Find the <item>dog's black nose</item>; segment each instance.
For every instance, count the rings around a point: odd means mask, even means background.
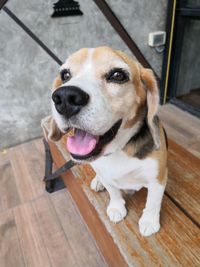
[[[56,110],[61,114],[69,118],[78,113],[85,106],[86,106],[89,100],[89,95],[85,92],[83,91],[79,88],[75,86],[63,86],[55,91],[52,95],[52,98],[55,104]]]

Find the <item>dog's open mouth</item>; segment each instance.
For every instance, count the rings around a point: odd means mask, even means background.
[[[73,136],[69,136],[67,139],[67,148],[70,153],[74,159],[81,160],[89,159],[94,157],[100,154],[104,146],[113,140],[117,133],[121,125],[122,121],[122,119],[121,119],[115,123],[104,135],[100,136],[96,136],[89,133],[83,130],[79,129],[75,129],[74,134]]]

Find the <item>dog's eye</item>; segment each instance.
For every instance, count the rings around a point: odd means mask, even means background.
[[[71,75],[70,70],[66,69],[63,69],[60,74],[61,78],[62,81],[65,82],[69,81],[71,79]]]
[[[127,72],[121,69],[116,69],[112,70],[107,76],[106,74],[106,79],[108,82],[123,83],[127,82],[129,80],[129,76]]]

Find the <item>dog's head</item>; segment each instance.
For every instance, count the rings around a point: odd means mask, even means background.
[[[148,125],[154,141],[155,147],[159,147],[159,142],[154,123],[154,117],[157,111],[159,98],[158,95],[158,90],[155,78],[151,70],[145,69],[136,61],[130,58],[120,51],[115,51],[107,47],[101,47],[93,49],[82,49],[70,56],[61,67],[60,73],[53,83],[52,104],[52,113],[58,129],[54,126],[54,131],[59,132],[59,137],[61,136],[59,130],[64,133],[74,127],[74,135],[67,138],[67,147],[73,158],[78,161],[95,159],[101,155],[106,155],[124,147],[129,140],[138,130],[141,126],[142,122],[146,119]],[[54,138],[58,139],[55,133]]]

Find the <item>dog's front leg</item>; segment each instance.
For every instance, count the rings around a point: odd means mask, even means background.
[[[122,196],[120,189],[118,189],[112,186],[103,183],[104,187],[106,188],[108,192],[110,197],[110,201],[108,206],[107,209],[107,214],[111,221],[115,223],[119,222],[126,216],[127,212],[125,205],[125,201]]]
[[[139,221],[139,225],[140,233],[144,236],[148,236],[159,231],[160,227],[160,214],[161,204],[165,188],[165,185],[162,185],[157,182],[156,183],[150,184],[148,187],[148,192],[146,205],[142,215]]]
[[[93,179],[90,184],[90,188],[96,192],[103,191],[104,189],[104,187],[99,178],[97,174]]]

